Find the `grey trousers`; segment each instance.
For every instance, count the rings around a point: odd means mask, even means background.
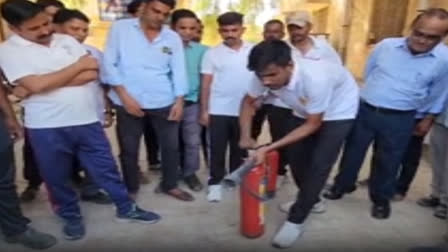
[[[430,138],[431,156],[432,168],[433,172],[432,181],[432,195],[440,198],[443,203],[448,204],[448,139],[448,128],[444,127],[445,126],[439,124],[435,124],[432,130]]]

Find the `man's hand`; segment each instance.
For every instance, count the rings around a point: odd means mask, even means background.
[[[429,117],[422,119],[416,126],[413,133],[416,136],[424,137],[430,130],[434,122],[434,118],[430,117]]]
[[[208,112],[201,112],[199,120],[199,122],[202,126],[207,127],[209,126],[209,120],[210,116]]]
[[[12,94],[16,97],[22,100],[23,99],[27,98],[30,94],[31,96],[31,92],[27,90],[27,89],[21,86],[17,86],[12,89]]]
[[[137,117],[142,117],[145,115],[142,109],[141,108],[140,104],[125,91],[124,92],[120,92],[120,98],[123,105],[126,111],[130,114]]]
[[[174,121],[178,122],[182,120],[183,115],[183,111],[184,103],[183,98],[178,98],[172,107],[170,111],[170,113],[167,119],[170,121]]]
[[[113,125],[114,121],[114,118],[112,112],[106,112],[104,115],[104,119],[103,128],[109,128]]]
[[[83,56],[78,59],[77,64],[84,70],[99,70],[99,65],[96,59],[92,56],[88,54]]]
[[[264,146],[259,148],[254,151],[251,151],[249,155],[251,155],[248,157],[255,160],[255,165],[259,165],[265,162],[266,156],[269,151],[269,148],[266,146]]]
[[[241,137],[239,143],[239,145],[241,149],[253,149],[257,146],[257,142],[252,138],[248,137]]]
[[[14,119],[6,118],[5,121],[6,126],[10,134],[13,141],[16,141],[22,138],[23,138],[24,134],[23,129],[16,119]]]

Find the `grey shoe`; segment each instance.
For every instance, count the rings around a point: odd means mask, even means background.
[[[57,242],[56,238],[51,235],[44,233],[39,232],[35,230],[32,228],[28,228],[26,231],[18,235],[8,237],[4,238],[7,243],[16,244],[21,244],[26,247],[28,248],[35,249],[40,249],[40,250],[49,248],[55,245]]]

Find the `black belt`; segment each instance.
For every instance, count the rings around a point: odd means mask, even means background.
[[[195,102],[186,100],[185,102],[184,100],[184,107],[186,107],[196,104],[198,104],[198,102]]]
[[[415,113],[415,110],[399,110],[386,108],[380,107],[375,106],[368,103],[364,101],[361,101],[361,105],[362,104],[371,110],[382,113],[387,114],[402,114],[411,113]]]

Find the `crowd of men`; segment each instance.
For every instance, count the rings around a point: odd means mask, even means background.
[[[35,198],[41,184],[45,183],[54,213],[63,220],[63,234],[68,241],[84,238],[86,232],[75,189],[79,189],[81,200],[102,204],[115,204],[117,220],[123,222],[157,223],[161,218],[158,214],[139,208],[135,202],[139,194],[140,184],[148,184],[147,171],[139,166],[140,141],[145,139],[149,169],[161,169],[161,180],[155,191],[182,201],[195,201],[193,194],[179,187],[179,181],[184,181],[190,190],[196,192],[204,189],[199,177],[201,144],[208,164],[207,200],[212,203],[221,202],[223,189],[221,183],[226,174],[238,168],[247,157],[259,164],[263,163],[268,152],[280,152],[279,186],[286,183],[289,171],[299,191],[296,198],[279,206],[288,216],[273,238],[272,245],[279,248],[291,247],[304,231],[305,222],[310,213],[322,213],[326,210],[324,199],[336,200],[356,190],[358,175],[369,146],[373,143],[373,155],[368,183],[372,218],[387,219],[391,213],[391,200],[403,200],[417,171],[425,135],[432,129],[431,142],[433,177],[433,191],[429,197],[419,200],[419,205],[435,208],[435,217],[446,219],[448,194],[448,48],[443,42],[448,32],[448,12],[443,9],[428,9],[417,16],[407,37],[385,39],[376,45],[367,62],[363,85],[361,89],[336,52],[325,40],[311,36],[312,20],[309,13],[302,11],[289,14],[284,22],[272,19],[264,25],[263,41],[255,45],[242,39],[245,29],[242,13],[226,12],[218,17],[217,22],[223,42],[212,48],[200,44],[203,26],[195,13],[186,9],[175,10],[175,0],[154,0],[134,1],[128,6],[129,17],[112,23],[103,53],[97,49],[84,43],[88,35],[90,19],[78,10],[68,9],[56,0],[6,0],[1,6],[1,14],[13,34],[0,45],[0,66],[2,70],[0,92],[0,183],[0,224],[7,242],[20,243],[28,247],[41,249],[53,246],[57,242],[53,236],[34,230],[21,212],[14,179],[13,142],[24,137],[24,175],[29,184],[19,198],[27,203]],[[120,174],[104,129],[115,124],[119,150]],[[15,115],[7,95],[12,95],[22,100],[24,132]],[[256,141],[267,118],[273,142],[261,145]],[[342,149],[343,154],[334,183],[325,190],[325,185]],[[284,41],[286,28],[290,39]]]

